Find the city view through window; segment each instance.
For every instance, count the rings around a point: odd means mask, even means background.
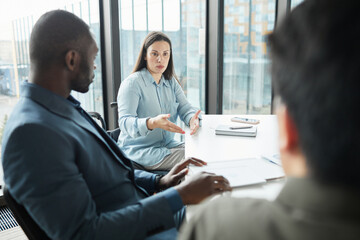
[[[223,114],[271,114],[271,95],[272,93],[271,80],[269,72],[269,53],[266,43],[266,36],[273,31],[275,20],[275,16],[276,0],[259,0],[255,1],[249,0],[240,0],[236,1],[230,0],[225,0],[224,4],[224,50],[223,54],[224,58],[223,67]]]
[[[81,18],[89,25],[97,43],[100,49],[100,37],[99,8],[98,1],[92,0],[71,1],[71,0],[54,1],[40,0],[29,1],[25,0],[20,0],[16,1],[8,1],[6,7],[1,6],[0,19],[1,26],[0,39],[0,140],[1,142],[4,126],[13,108],[19,99],[21,88],[21,83],[28,79],[30,69],[29,56],[29,40],[31,31],[38,18],[44,13],[51,10],[62,9],[72,12]],[[103,115],[102,85],[101,64],[99,56],[95,61],[97,68],[95,71],[95,78],[88,93],[84,94],[73,92],[72,93],[81,103],[84,108],[89,111],[96,111]]]

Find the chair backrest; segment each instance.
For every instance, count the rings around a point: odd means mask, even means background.
[[[120,128],[117,128],[113,130],[108,130],[107,132],[114,141],[117,142],[118,140],[118,138],[120,134]]]
[[[91,117],[99,121],[101,125],[101,126],[105,131],[107,127],[106,126],[105,120],[102,117],[98,112],[87,112]]]
[[[34,239],[39,240],[45,240],[50,239],[46,234],[35,222],[30,216],[27,212],[25,208],[21,205],[17,203],[8,190],[6,186],[5,186],[3,191],[5,200],[8,206],[12,212],[16,220],[23,230],[26,235],[30,240]]]
[[[111,102],[110,105],[111,108],[117,108],[118,107],[118,103],[116,102]]]
[[[170,171],[162,170],[156,170],[150,171],[148,170],[143,166],[133,161],[133,165],[135,169],[138,169],[151,172],[156,174],[165,175]],[[107,132],[114,141],[117,142],[121,131],[120,128],[118,128],[111,130],[107,130]],[[105,131],[106,129],[106,125],[104,120],[99,113],[95,112],[88,112],[89,115],[94,118],[100,121],[102,126]],[[111,102],[111,108],[113,108],[117,107],[117,102]]]

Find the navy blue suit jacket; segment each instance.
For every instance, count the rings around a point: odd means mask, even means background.
[[[92,125],[71,105],[69,101],[37,85],[25,82],[22,86],[22,96],[9,119],[4,132],[2,154],[3,158],[4,178],[10,192],[19,203],[24,206],[31,216],[50,238],[59,239],[143,239],[150,233],[159,229],[167,230],[174,227],[174,216],[168,201],[164,196],[165,192],[150,196],[154,190],[153,174],[144,171],[134,170],[130,161],[124,157],[114,141],[102,137],[103,132]]]

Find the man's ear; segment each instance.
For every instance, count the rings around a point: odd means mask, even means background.
[[[74,50],[70,50],[66,53],[65,58],[66,67],[71,71],[73,71],[77,69],[80,63],[80,56],[79,52],[78,52]]]
[[[277,112],[279,124],[279,129],[280,139],[279,146],[281,151],[291,152],[295,150],[296,151],[298,150],[299,144],[298,131],[292,118],[289,114],[288,110],[287,110],[286,106],[282,106],[278,108]]]
[[[282,166],[286,175],[296,177],[303,177],[307,175],[308,169],[305,157],[300,147],[299,137],[297,128],[286,107],[283,105],[277,108],[277,112],[279,127],[279,145],[282,163]]]

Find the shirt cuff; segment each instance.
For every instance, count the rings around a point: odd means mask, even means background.
[[[191,115],[189,114],[184,121],[185,124],[189,127],[190,127],[190,121],[193,116],[194,115]]]
[[[178,192],[175,188],[172,187],[162,192],[162,193],[169,203],[171,209],[174,214],[184,207],[184,205],[180,196]]]
[[[188,124],[186,125],[190,127],[190,121],[194,115],[195,114],[191,115],[189,116],[191,117],[187,117],[189,118],[185,120],[185,124],[186,123]],[[203,125],[201,123],[202,117],[200,113],[198,117],[199,119],[199,126]]]
[[[140,135],[143,136],[147,135],[150,130],[147,127],[147,120],[150,118],[140,118],[136,121],[138,121],[137,123]]]

